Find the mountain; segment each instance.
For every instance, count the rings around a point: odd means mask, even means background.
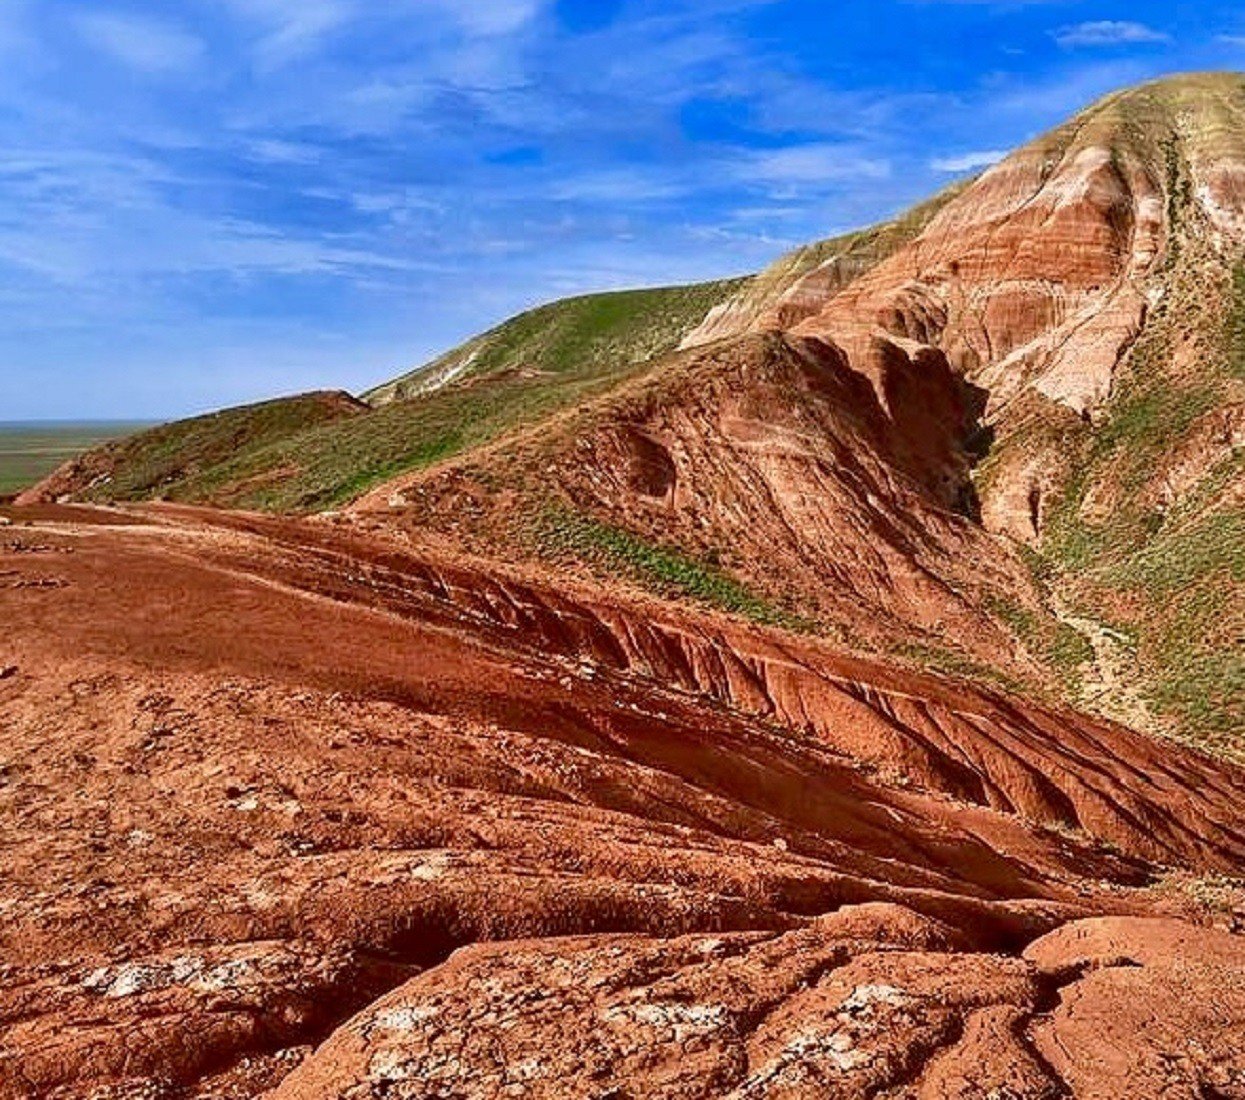
[[[1073,1097],[1241,1096],[1245,1007],[1245,668],[1245,76],[1199,73],[1121,92],[896,221],[797,250],[749,279],[573,299],[526,313],[365,395],[311,394],[180,422],[86,453],[0,513],[0,803],[8,871],[0,885],[0,1096],[150,1095],[305,1098],[455,1095]]]
[[[677,355],[591,404],[512,437],[508,444],[389,486],[359,505],[398,518],[400,499],[418,526],[491,527],[493,544],[515,545],[549,510],[569,509],[575,534],[554,537],[613,572],[641,558],[640,579],[654,579],[641,559],[670,548],[729,574],[845,643],[956,671],[1039,685],[1126,722],[1236,754],[1245,711],[1241,486],[1245,211],[1245,109],[1239,76],[1187,77],[1112,97],[891,229],[789,256],[713,310]],[[504,531],[488,516],[496,485],[506,485]],[[622,531],[642,544],[623,554],[616,546]]]
[[[351,506],[400,526],[443,529],[485,551],[501,546],[635,580],[665,593],[746,587],[749,601],[856,648],[1063,697],[1135,726],[1232,752],[1244,718],[1241,471],[1245,312],[1245,134],[1240,76],[1201,73],[1115,94],[997,165],[888,224],[800,249],[748,280],[572,299],[524,314],[364,396],[372,411],[280,434],[228,432],[215,458],[200,454],[198,422],[166,428],[63,469],[31,496],[98,500],[164,499],[301,512]],[[506,522],[488,517],[502,499]]]

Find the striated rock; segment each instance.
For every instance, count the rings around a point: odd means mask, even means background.
[[[963,190],[965,185],[957,184],[900,218],[868,229],[819,242],[789,252],[745,285],[737,293],[711,309],[700,325],[683,338],[681,348],[695,348],[752,331],[785,329],[818,312],[828,299],[913,240],[939,211]]]
[[[905,1095],[924,1099],[998,1097],[1235,1095],[1245,1082],[1245,1059],[1240,1046],[1242,941],[1175,922],[1114,919],[1070,924],[1035,943],[1022,959],[976,953],[944,929],[892,905],[848,908],[776,937],[729,935],[659,941],[618,938],[537,942],[464,950],[437,971],[406,984],[345,1025],[272,1095],[283,1100],[443,1095],[566,1097],[630,1095],[708,1098]],[[1114,954],[1149,941],[1144,963]]]
[[[385,482],[348,509],[313,520],[153,505],[110,510],[29,504],[0,550],[0,617],[14,665],[0,667],[0,1098],[657,1097],[1171,1098],[1245,1096],[1244,771],[1222,760],[984,682],[991,673],[1042,684],[1035,654],[1063,562],[1040,561],[1039,580],[999,532],[1038,548],[1065,537],[1120,610],[1145,599],[1219,654],[1195,689],[1209,712],[1215,675],[1232,676],[1238,614],[1232,538],[1241,503],[1242,404],[1236,358],[1245,93],[1240,77],[1190,77],[1115,97],[903,221],[801,251],[731,293],[675,355],[642,369],[649,338],[669,347],[687,330],[687,291],[657,294],[670,324],[659,334],[621,324],[628,378],[453,460]],[[87,457],[34,495],[90,492],[97,478],[123,478],[134,496],[229,465],[239,438],[280,441],[287,465],[255,477],[295,476],[301,427],[347,421],[365,453],[370,412],[333,393],[237,411]],[[1145,665],[1130,637],[1056,601],[1059,625],[1089,639],[1103,694],[1121,689],[1116,645]],[[979,684],[895,666],[866,649],[929,662],[941,644]],[[433,380],[452,396],[476,364],[451,355]],[[129,461],[174,442],[170,468]]]
[[[977,595],[988,582],[1038,607],[1031,576],[969,518],[975,507],[965,443],[974,429],[974,403],[938,351],[878,344],[871,376],[857,369],[832,341],[767,334],[687,352],[661,370],[510,447],[388,485],[353,505],[352,514],[425,537],[433,529],[460,540],[466,528],[480,537],[487,553],[500,544],[522,551],[524,530],[513,517],[541,513],[555,485],[567,508],[635,533],[648,544],[680,547],[699,560],[719,560],[780,606],[835,624],[845,637],[893,651],[918,640],[938,647],[949,634],[983,659],[1023,664],[1009,635],[993,621]]]
[[[0,686],[0,807],[6,826],[6,878],[0,885],[0,1096],[245,1095],[281,1085],[279,1095],[417,1095],[470,1078],[479,1095],[585,1095],[612,1082],[651,1095],[798,1095],[836,1081],[851,1095],[913,1081],[929,1096],[954,1095],[969,1063],[989,1065],[990,1081],[1047,1085],[1048,1065],[1026,1045],[1027,1020],[1046,1011],[1046,955],[1022,961],[1024,947],[1078,918],[1153,913],[1173,900],[1147,889],[1154,858],[1225,871],[1245,864],[1238,811],[1245,775],[1117,728],[839,655],[819,643],[505,570],[408,550],[326,525],[163,507],[125,513],[51,508],[31,514],[30,541],[57,555],[68,586],[0,589],[8,639],[23,652],[23,675]],[[11,553],[4,568],[35,570],[43,554]]]

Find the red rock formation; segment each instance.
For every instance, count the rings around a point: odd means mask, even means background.
[[[981,513],[988,527],[1036,541],[1072,460],[1058,445],[1102,413],[1124,352],[1176,282],[1159,275],[1191,246],[1220,275],[1239,232],[1244,158],[1240,80],[1197,78],[1113,99],[902,226],[801,256],[706,321],[693,347],[601,397],[434,469],[387,483],[346,515],[299,520],[170,508],[16,508],[0,540],[0,1097],[601,1097],[1245,1097],[1244,773],[1237,767],[1057,706],[848,654],[828,642],[640,594],[634,586],[538,558],[528,526],[558,507],[640,555],[678,551],[792,617],[806,610],[880,648],[953,639],[961,652],[1028,674],[990,601],[1006,598],[1021,618],[1042,605],[1019,555],[977,524],[969,470],[978,422],[1038,440],[998,459]],[[1136,495],[1159,509],[1174,507],[1239,450],[1240,408],[1223,383]],[[1077,503],[1086,516],[1111,515],[1125,482],[1104,480]],[[1196,333],[1172,354],[1192,360]]]
[[[756,591],[887,652],[917,641],[936,646],[952,636],[981,660],[1026,667],[1010,635],[991,619],[980,599],[984,589],[1004,590],[1037,607],[1029,572],[969,518],[974,506],[964,445],[975,424],[970,398],[938,350],[880,349],[872,376],[856,371],[836,343],[812,338],[789,340],[771,333],[691,350],[633,384],[505,446],[387,484],[352,507],[355,514],[424,537],[433,529],[461,539],[464,528],[480,534],[485,553],[524,542],[511,517],[538,514],[551,500],[702,560],[718,558]]]
[[[575,1095],[614,1084],[655,1096],[794,1095],[834,1080],[850,1094],[904,1080],[943,1096],[989,1044],[992,1082],[1073,1079],[1034,1053],[1050,1010],[1051,961],[1040,937],[1088,915],[1152,914],[1166,903],[1147,886],[1156,858],[1209,869],[1245,863],[1238,813],[1245,775],[1122,730],[838,655],[819,644],[485,566],[423,554],[309,523],[160,508],[124,513],[55,509],[19,512],[0,554],[1,658],[17,670],[0,684],[0,809],[6,821],[6,876],[0,884],[0,1096],[73,1096],[144,1087],[181,1095],[252,1096],[288,1077],[277,1096],[424,1095],[469,1075],[483,1096],[526,1084],[533,1095]],[[1179,1055],[1185,1036],[1133,1037],[1150,1060]],[[1208,1052],[1227,1050],[1212,1020],[1199,1030]],[[1180,923],[1190,945],[1204,933]]]
[[[345,1025],[272,1095],[282,1100],[450,1094],[464,1088],[489,1096],[787,1097],[901,1095],[924,1099],[1237,1095],[1245,1077],[1240,1021],[1245,1014],[1245,953],[1240,939],[1174,922],[1111,918],[1068,924],[1033,944],[1022,959],[977,953],[967,937],[900,907],[874,905],[844,908],[787,934],[700,936],[668,940],[606,938],[533,942],[465,950],[436,972],[414,979]]]

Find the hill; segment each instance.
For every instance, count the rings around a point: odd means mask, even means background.
[[[802,248],[750,280],[574,299],[529,312],[367,395],[372,411],[233,443],[207,465],[191,452],[170,464],[187,473],[149,477],[144,450],[110,450],[53,479],[42,491],[94,500],[170,499],[286,511],[335,509],[350,503],[370,521],[451,537],[483,553],[507,551],[829,634],[846,646],[1063,697],[1141,727],[1234,752],[1243,708],[1241,548],[1242,335],[1245,331],[1245,117],[1241,76],[1201,73],[1115,94],[987,171],[884,226]],[[764,333],[783,333],[784,346],[754,342]]]
[[[606,398],[448,469],[396,484],[362,505],[400,520],[402,500],[419,527],[491,528],[491,500],[505,499],[506,533],[486,536],[513,546],[547,514],[569,507],[572,534],[555,537],[598,572],[627,574],[665,591],[714,590],[677,574],[712,575],[722,567],[754,595],[850,644],[962,673],[1048,690],[1142,728],[1239,754],[1244,715],[1242,556],[1242,294],[1245,289],[1245,83],[1234,75],[1197,75],[1113,96],[933,205],[895,250],[841,278],[843,247],[827,249],[821,263],[787,259],[713,314],[681,355]],[[793,369],[790,349],[760,361],[755,337],[767,332],[822,366]]]
[[[230,410],[217,416],[170,424],[120,445],[93,451],[60,470],[26,499],[72,496],[95,502],[161,499],[280,511],[314,511],[340,506],[379,482],[469,449],[617,384],[649,360],[671,350],[714,304],[741,288],[742,279],[691,286],[594,295],[554,303],[516,317],[422,368],[370,391],[361,402],[346,400],[347,416],[323,415],[315,399],[301,398]]]
[[[487,377],[512,374],[534,378],[543,375],[587,381],[625,374],[627,370],[674,349],[700,320],[723,300],[741,291],[752,281],[747,278],[695,285],[588,295],[554,302],[517,316],[418,369],[369,391],[363,398],[375,406],[428,395],[456,382],[460,384]]]
[[[18,503],[72,497],[85,500],[139,500],[180,496],[211,497],[228,477],[227,471],[247,463],[251,455],[272,453],[282,441],[361,415],[367,407],[349,394],[340,391],[313,393],[228,409],[155,427],[88,451],[69,460],[35,488],[19,497]]]
[[[1245,768],[1241,768],[1241,392],[1245,329],[1245,77],[1201,74],[1122,92],[896,223],[798,251],[749,281],[567,301],[530,312],[369,397],[315,393],[172,424],[86,454],[0,515],[0,959],[0,1097],[331,1100],[445,1096],[744,1098],[777,1097],[1239,1097],[1245,1078]]]

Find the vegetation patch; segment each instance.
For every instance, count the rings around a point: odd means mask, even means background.
[[[1008,625],[1032,655],[1057,671],[1072,696],[1079,692],[1081,667],[1094,658],[1093,646],[1081,633],[1051,615],[1032,610],[1009,598],[995,595],[987,598],[986,604],[994,616]]]
[[[78,491],[93,500],[164,499],[284,512],[304,512],[336,508],[390,479],[441,462],[608,391],[674,348],[711,307],[744,284],[740,279],[689,286],[589,296],[551,304],[516,318],[435,363],[373,392],[374,408],[343,394],[318,394],[255,405],[172,424],[142,435],[106,455],[107,478],[84,477]],[[447,384],[421,393],[430,376]]]
[[[815,627],[809,621],[775,607],[710,562],[693,558],[677,549],[653,544],[624,529],[601,522],[582,513],[559,506],[547,507],[538,523],[537,538],[539,547],[546,556],[571,555],[597,569],[625,577],[661,595],[686,597],[707,606],[751,619],[755,622],[808,632]]]
[[[1207,468],[1198,481],[1173,502],[1157,491],[1156,479],[1171,456],[1182,451],[1201,418],[1222,404],[1245,373],[1245,263],[1224,267],[1191,232],[1177,235],[1184,250],[1180,265],[1167,272],[1165,292],[1129,360],[1128,372],[1103,424],[1070,451],[1072,471],[1048,513],[1037,572],[1068,595],[1088,617],[1121,622],[1136,639],[1143,694],[1153,713],[1177,737],[1224,755],[1232,755],[1245,721],[1245,510],[1230,501],[1230,488],[1245,468],[1240,455]],[[1048,651],[1056,662],[1075,659],[1071,638]],[[1186,199],[1177,170],[1168,199],[1182,204]],[[1085,509],[1091,490],[1110,503]]]
[[[1226,335],[1228,370],[1230,376],[1237,379],[1245,379],[1245,262],[1238,262],[1233,270],[1231,303],[1226,324]]]
[[[898,656],[917,665],[921,669],[980,683],[990,683],[1006,691],[1016,694],[1031,693],[1031,686],[1012,676],[1007,675],[994,666],[983,664],[950,647],[911,642],[900,647],[895,651]]]
[[[165,425],[137,434],[82,458],[91,486],[83,495],[90,500],[201,499],[204,494],[196,494],[189,488],[200,481],[210,482],[214,470],[237,460],[238,456],[261,452],[280,441],[325,424],[358,417],[363,406],[344,393],[315,393],[236,408]]]
[[[457,384],[517,371],[529,381],[548,375],[584,379],[613,376],[674,350],[687,332],[698,324],[711,308],[746,285],[746,278],[675,287],[596,294],[558,301],[521,314],[421,368],[369,392],[364,398],[375,405],[426,395],[442,384]]]

